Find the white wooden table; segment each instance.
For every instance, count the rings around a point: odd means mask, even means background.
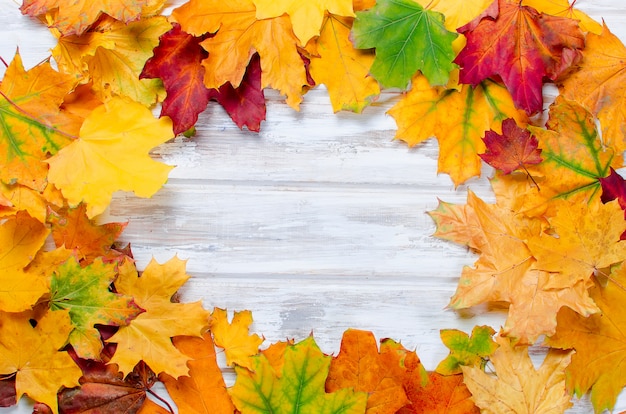
[[[266,344],[287,338],[303,339],[312,331],[324,353],[338,353],[342,332],[348,328],[372,330],[378,338],[391,337],[416,350],[427,369],[433,369],[448,352],[439,339],[439,329],[456,328],[469,332],[474,325],[489,324],[497,330],[504,322],[504,312],[482,308],[460,314],[444,308],[454,291],[462,266],[471,264],[478,258],[461,247],[431,237],[435,225],[425,212],[436,207],[438,197],[448,202],[464,203],[468,187],[486,200],[494,200],[485,177],[455,189],[448,177],[436,175],[437,146],[434,140],[412,149],[394,140],[395,121],[384,113],[399,99],[398,94],[387,93],[361,115],[342,113],[334,115],[324,88],[317,88],[306,95],[299,114],[288,107],[276,93],[267,90],[268,112],[259,134],[239,130],[216,103],[211,103],[198,122],[194,139],[179,138],[158,148],[153,155],[174,166],[168,184],[151,199],[140,199],[128,194],[117,194],[105,220],[131,221],[121,239],[131,244],[140,269],[154,256],[161,263],[175,255],[188,260],[187,269],[193,277],[182,290],[184,301],[202,299],[206,308],[221,307],[230,311],[250,309],[255,320],[252,330],[265,336]],[[10,62],[18,45],[27,69],[46,58],[55,42],[45,27],[19,13],[19,4],[11,0],[0,0],[0,56]],[[603,18],[614,33],[626,41],[626,11],[621,0],[579,0],[576,5],[596,19]],[[571,408],[572,413],[593,412],[587,398]],[[626,409],[626,397],[621,396],[615,412]],[[543,354],[539,348],[533,354],[539,363]],[[16,412],[14,407],[0,412]]]

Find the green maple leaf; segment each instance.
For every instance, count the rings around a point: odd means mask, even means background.
[[[462,372],[461,366],[478,366],[482,369],[486,363],[489,356],[493,354],[499,345],[491,338],[496,333],[490,326],[475,326],[472,331],[471,337],[459,330],[453,329],[445,329],[440,331],[440,335],[443,343],[450,349],[450,354],[443,360],[439,364],[435,371],[443,375],[454,375]]]
[[[139,314],[144,311],[134,302],[131,297],[111,292],[109,287],[116,277],[115,264],[104,264],[101,259],[97,259],[90,265],[83,268],[74,258],[70,258],[56,270],[52,277],[51,284],[51,290],[50,309],[54,311],[68,309],[73,328],[68,340],[80,357],[88,359],[99,359],[103,347],[99,331],[95,328],[95,324],[118,326],[126,325]]]
[[[356,47],[361,49],[376,48],[376,58],[370,70],[371,74],[385,87],[393,87],[406,88],[412,76],[420,69],[431,85],[444,85],[448,83],[449,73],[457,67],[452,61],[455,57],[451,42],[459,35],[444,29],[444,16],[440,13],[424,9],[420,4],[410,0],[379,0],[373,8],[357,13],[352,32],[352,39]]]
[[[332,393],[325,393],[325,383],[332,358],[323,354],[311,336],[295,345],[288,345],[284,353],[281,367],[273,366],[269,359],[263,354],[251,357],[252,372],[236,365],[237,381],[230,391],[234,404],[243,414],[275,412],[287,413],[337,413],[348,414],[365,412],[368,394],[345,388]]]

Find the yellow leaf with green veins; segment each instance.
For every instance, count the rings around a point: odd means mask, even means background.
[[[7,184],[20,183],[41,192],[45,188],[47,167],[43,161],[50,155],[56,153],[71,141],[71,137],[57,128],[66,122],[60,109],[64,97],[73,89],[77,82],[75,77],[57,72],[46,61],[25,72],[20,55],[17,52],[14,59],[8,67],[4,78],[0,84],[0,180]]]
[[[99,360],[103,348],[100,333],[96,328],[95,324],[114,326],[126,325],[134,318],[143,311],[129,296],[111,292],[109,287],[117,275],[115,263],[104,264],[100,258],[83,268],[73,256],[56,269],[51,279],[50,288],[50,309],[54,311],[68,310],[74,328],[70,334],[69,341],[79,357],[86,359]]]
[[[237,378],[235,384],[229,391],[236,408],[244,414],[276,412],[274,413],[292,413],[359,414],[365,412],[367,397],[365,392],[355,392],[351,389],[345,388],[332,393],[325,393],[325,383],[329,370],[331,357],[323,354],[311,336],[295,345],[288,345],[284,351],[284,364],[278,374],[265,355],[260,354],[251,358],[252,370],[236,366]]]
[[[419,75],[413,78],[411,90],[388,113],[395,119],[398,126],[396,138],[404,141],[411,147],[431,137],[436,137],[439,143],[439,153],[438,172],[449,174],[456,186],[472,177],[480,175],[481,159],[477,154],[485,151],[485,145],[481,138],[490,129],[501,133],[501,122],[507,118],[514,118],[518,124],[524,126],[527,121],[526,115],[516,109],[509,93],[503,86],[489,80],[483,82],[475,88],[464,84],[460,91],[438,87],[431,87],[423,76]]]
[[[161,144],[174,137],[171,120],[167,117],[155,119],[150,110],[138,103],[119,98],[114,99],[95,109],[84,122],[80,132],[80,137],[46,161],[50,167],[48,180],[61,190],[71,206],[75,206],[84,201],[87,205],[87,216],[91,218],[103,212],[108,206],[115,190],[132,191],[139,197],[151,197],[167,180],[168,174],[172,167],[153,160],[148,153],[153,147]]]

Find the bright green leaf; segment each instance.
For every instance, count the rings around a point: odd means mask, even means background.
[[[144,310],[137,306],[131,297],[111,292],[108,288],[116,276],[115,264],[105,264],[99,259],[83,269],[73,256],[57,269],[52,277],[50,307],[53,311],[68,309],[73,328],[69,336],[69,341],[73,346],[77,354],[83,358],[92,359],[99,359],[102,348],[102,344],[98,330],[93,326],[96,324],[118,326],[127,324]]]
[[[280,369],[276,369],[265,355],[261,354],[252,358],[252,371],[236,366],[237,378],[235,385],[230,389],[231,396],[235,405],[243,414],[252,413],[323,413],[328,414],[337,413],[348,414],[365,412],[367,397],[365,392],[355,392],[351,389],[344,389],[331,393],[325,393],[325,383],[329,370],[331,357],[324,355],[315,342],[312,336],[294,345],[288,345],[284,352],[284,363]]]
[[[426,10],[420,5],[410,0],[378,0],[374,8],[358,13],[352,31],[353,41],[356,47],[361,49],[376,48],[376,58],[370,70],[373,76],[385,87],[393,87],[406,88],[412,76],[420,69],[431,85],[446,85],[449,79],[449,73],[457,66],[451,62],[456,57],[451,44],[458,35],[445,29],[443,15],[437,12]]]
[[[472,331],[471,337],[459,330],[453,329],[444,329],[439,332],[443,343],[450,349],[450,354],[443,360],[439,364],[435,370],[442,375],[454,375],[462,372],[461,366],[478,366],[483,368],[486,363],[489,356],[498,348],[498,344],[491,338],[495,333],[494,329],[488,326],[475,326]]]

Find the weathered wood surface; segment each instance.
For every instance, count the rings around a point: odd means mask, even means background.
[[[435,227],[425,212],[436,207],[438,198],[452,202],[464,202],[468,187],[485,199],[492,200],[486,177],[455,189],[448,177],[436,175],[437,146],[434,140],[412,149],[394,140],[395,121],[385,113],[400,96],[395,93],[385,93],[377,103],[359,115],[348,113],[333,114],[323,87],[307,93],[300,112],[292,111],[275,92],[268,91],[268,113],[260,134],[238,130],[220,107],[213,103],[200,118],[194,139],[179,138],[156,149],[154,156],[176,166],[166,187],[149,201],[126,194],[117,194],[105,220],[131,221],[122,239],[131,243],[140,269],[154,256],[160,263],[175,255],[188,260],[187,268],[192,277],[183,290],[183,300],[202,299],[206,308],[216,306],[233,310],[251,309],[255,320],[252,330],[265,336],[267,344],[288,337],[302,340],[312,331],[324,352],[337,353],[343,331],[349,327],[372,330],[378,338],[390,337],[402,341],[407,348],[415,348],[427,368],[432,369],[448,353],[438,337],[440,328],[457,328],[469,332],[474,325],[489,324],[497,330],[504,322],[504,312],[482,308],[459,314],[445,308],[463,266],[472,264],[477,257],[462,248],[430,237]],[[32,19],[19,15],[18,4],[10,0],[0,0],[0,56],[10,62],[18,45],[27,69],[47,57],[55,41],[45,28]],[[614,33],[626,40],[626,11],[620,0],[578,1],[577,6],[596,18],[603,18]],[[570,412],[592,412],[588,399],[581,400]],[[626,409],[626,398],[620,398],[616,411]],[[541,349],[534,350],[537,363],[543,355]]]

